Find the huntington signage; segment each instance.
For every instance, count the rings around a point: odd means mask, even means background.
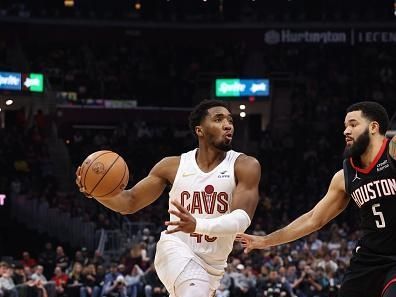
[[[359,43],[396,43],[396,31],[357,31],[355,32],[356,38],[356,42]]]
[[[301,31],[297,31],[286,29],[284,30],[270,30],[265,33],[264,38],[265,42],[269,44],[290,43],[325,43],[323,44],[332,43],[348,43],[348,32],[344,31],[307,31],[309,30]]]
[[[394,31],[385,29],[381,30],[355,29],[350,29],[329,30],[311,29],[304,30],[282,29],[273,29],[269,30],[264,33],[264,42],[269,45],[290,44],[328,44],[326,45],[337,44],[354,45],[372,43],[396,43],[396,28]]]

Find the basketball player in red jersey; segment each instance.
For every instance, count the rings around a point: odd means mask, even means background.
[[[354,251],[350,266],[344,277],[339,293],[339,297],[396,297],[396,172],[395,168],[396,152],[396,136],[389,140],[384,136],[389,124],[387,112],[380,104],[373,102],[361,102],[351,105],[347,110],[344,133],[346,144],[344,165],[342,170],[338,171],[334,176],[331,182],[327,193],[312,210],[301,216],[287,226],[264,237],[241,234],[238,237],[247,252],[253,249],[261,249],[293,241],[320,229],[345,209],[351,198],[359,209],[363,234]]]
[[[168,231],[162,233],[157,246],[155,261],[156,271],[172,297],[206,297],[213,296],[226,267],[227,258],[232,249],[236,234],[245,231],[250,224],[258,202],[258,188],[261,172],[260,164],[255,158],[230,150],[234,129],[232,117],[224,102],[211,100],[201,102],[190,114],[190,127],[198,140],[198,148],[178,156],[164,158],[153,167],[148,176],[140,181],[133,187],[110,199],[96,199],[111,210],[125,214],[134,213],[155,201],[162,193],[167,185],[171,185],[169,196],[169,206],[170,220],[166,223]],[[80,169],[78,169],[76,182],[82,192],[84,192],[80,182]]]

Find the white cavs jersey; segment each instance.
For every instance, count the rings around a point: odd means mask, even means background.
[[[174,182],[169,194],[169,201],[174,200],[180,202],[195,218],[215,218],[230,212],[232,197],[236,184],[234,172],[234,164],[240,153],[230,150],[222,162],[210,172],[203,172],[197,164],[196,159],[197,148],[181,155],[180,162]],[[155,264],[158,275],[169,291],[173,290],[174,281],[189,261],[193,259],[202,265],[213,277],[213,289],[216,289],[219,280],[224,272],[228,255],[232,251],[235,235],[220,237],[213,237],[201,234],[178,232],[169,235],[163,232],[157,246]],[[179,221],[178,217],[170,214],[170,221]],[[169,203],[171,210],[176,208]],[[175,228],[169,225],[169,229]]]
[[[230,208],[232,200],[232,194],[236,185],[234,173],[234,165],[237,158],[240,154],[234,151],[228,151],[223,161],[215,168],[211,171],[206,173],[200,170],[196,161],[196,149],[181,155],[180,164],[171,190],[169,194],[171,200],[175,200],[179,202],[196,218],[215,218],[230,212]],[[178,232],[171,235],[178,237],[190,247],[192,251],[209,264],[219,265],[225,265],[227,258],[233,247],[235,236],[219,237],[212,237],[199,234],[187,234],[183,232]],[[169,221],[179,220],[177,216],[171,215]],[[170,207],[174,208],[174,206],[170,204]]]

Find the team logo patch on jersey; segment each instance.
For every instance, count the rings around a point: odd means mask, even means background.
[[[205,193],[210,194],[212,194],[214,192],[214,188],[213,185],[207,185],[205,188]]]
[[[357,180],[361,180],[361,179],[358,175],[358,174],[357,170],[355,176],[352,181],[353,182],[355,182]]]

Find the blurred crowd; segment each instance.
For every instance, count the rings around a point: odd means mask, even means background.
[[[54,248],[51,242],[45,243],[45,247],[35,257],[25,250],[18,258],[0,262],[0,296],[11,297],[29,296],[34,297],[136,297],[167,296],[166,290],[159,280],[153,264],[155,249],[155,235],[149,230],[145,230],[140,242],[125,251],[119,259],[106,260],[98,251],[92,252],[83,247],[76,249],[73,255],[66,253],[61,245]],[[245,254],[239,244],[235,245],[219,289],[216,293],[216,297],[237,297],[241,296],[260,297],[268,296],[277,297],[335,297],[355,245],[358,234],[336,224],[332,224],[325,232],[311,234],[303,240],[273,248]],[[265,234],[260,225],[256,224],[252,233],[259,235]]]
[[[71,42],[66,48],[62,42],[40,43],[33,47],[21,40],[21,49],[27,58],[26,71],[33,70],[43,72],[52,90],[62,92],[75,92],[80,100],[90,98],[99,99],[137,100],[140,106],[163,106],[190,107],[192,102],[196,103],[204,97],[209,98],[213,96],[214,80],[220,77],[266,77],[292,80],[294,117],[302,121],[302,114],[310,119],[317,120],[327,114],[329,108],[336,108],[352,98],[369,98],[385,103],[389,108],[394,96],[395,70],[394,45],[383,46],[376,44],[355,47],[341,44],[321,46],[301,43],[290,46],[270,46],[264,43],[248,40],[237,42],[231,40],[217,41],[216,34],[208,35],[207,39],[197,36],[188,44],[181,42],[183,35],[179,38],[169,33],[167,41],[159,35],[156,42],[145,37],[133,39],[115,40],[111,43],[101,39]],[[323,107],[318,108],[320,102]]]

